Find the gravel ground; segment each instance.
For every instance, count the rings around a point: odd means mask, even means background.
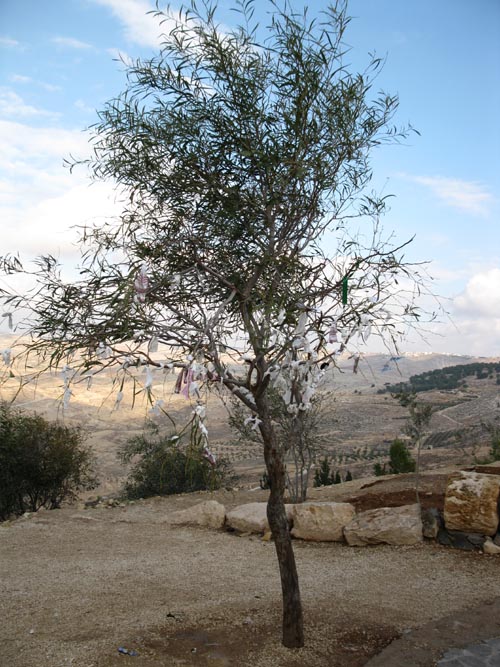
[[[300,666],[361,667],[395,637],[443,616],[492,600],[500,589],[500,570],[498,558],[446,549],[430,542],[410,547],[351,548],[340,544],[294,542],[306,621],[306,647],[294,652],[280,647],[280,588],[274,545],[255,536],[242,537],[222,531],[169,527],[168,513],[212,496],[205,494],[194,495],[144,501],[127,507],[44,511],[0,527],[0,665],[7,667],[111,667],[130,663],[138,667],[177,665]],[[212,497],[230,506],[249,501],[250,495],[219,492]],[[134,657],[117,652],[119,647],[138,652]],[[251,499],[261,499],[258,492]]]

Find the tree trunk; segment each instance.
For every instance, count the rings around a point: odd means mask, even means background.
[[[283,609],[282,642],[286,648],[298,648],[304,646],[303,618],[298,577],[293,549],[284,504],[285,482],[285,467],[282,453],[277,446],[275,435],[267,409],[267,405],[262,405],[264,399],[259,406],[259,414],[262,420],[260,427],[264,442],[264,453],[270,488],[270,494],[267,506],[267,515],[274,540],[279,566],[281,580]]]

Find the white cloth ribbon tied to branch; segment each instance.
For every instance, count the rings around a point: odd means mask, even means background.
[[[294,337],[301,338],[305,336],[308,317],[308,313],[303,311],[300,316],[296,327],[294,331]]]
[[[64,390],[63,399],[63,409],[67,409],[68,408],[71,397],[73,393],[68,385]]]
[[[63,399],[63,408],[64,410],[68,408],[71,397],[73,393],[70,388],[70,383],[75,373],[71,367],[65,364],[61,371],[61,375],[63,379],[64,386]]]
[[[244,420],[244,425],[246,426],[250,426],[251,430],[257,431],[259,426],[262,422],[257,416],[258,415],[251,415]]]
[[[200,404],[198,405],[197,405],[193,411],[193,414],[199,418],[201,420],[205,419],[206,413],[206,409],[204,405]]]
[[[13,328],[13,313],[11,312],[6,312],[2,314],[2,317],[7,318],[8,318],[8,327],[11,331]]]
[[[124,396],[123,391],[119,391],[116,396],[115,403],[113,410],[117,410],[119,409]]]
[[[162,399],[158,399],[150,411],[150,414],[154,416],[160,416],[162,408],[164,404],[164,400]]]
[[[97,357],[100,359],[106,359],[112,356],[112,351],[110,347],[106,345],[102,342],[99,342],[96,352]]]
[[[339,342],[338,339],[338,330],[336,320],[333,320],[333,321],[328,334],[328,343],[331,344]]]
[[[362,337],[365,342],[367,341],[371,333],[372,325],[372,318],[366,314],[362,314],[360,320],[360,332]]]
[[[146,299],[146,295],[148,291],[149,287],[149,279],[147,273],[148,268],[146,263],[143,263],[135,279],[134,284],[135,294],[134,301],[137,303],[145,303]]]
[[[354,362],[353,369],[353,373],[356,374],[357,374],[358,370],[358,366],[360,361],[360,355],[359,353],[355,353],[353,356]]]
[[[144,389],[146,390],[151,389],[151,388],[153,384],[153,372],[149,365],[147,365],[145,369],[146,373],[146,376],[144,384]]]

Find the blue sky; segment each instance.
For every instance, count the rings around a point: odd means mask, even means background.
[[[402,241],[417,234],[407,254],[414,261],[430,260],[429,271],[435,278],[433,290],[442,296],[452,318],[432,328],[440,335],[427,335],[427,343],[411,337],[404,347],[410,351],[422,350],[500,356],[500,82],[500,2],[494,0],[350,0],[349,13],[353,18],[345,40],[353,47],[350,56],[354,68],[363,68],[371,51],[388,59],[376,85],[400,96],[399,123],[409,122],[420,131],[401,146],[384,147],[373,154],[374,185],[395,196],[383,225]],[[71,264],[75,257],[73,226],[117,212],[110,184],[90,185],[83,170],[72,175],[61,165],[68,154],[86,156],[87,139],[84,129],[96,120],[95,111],[124,87],[123,66],[115,60],[119,53],[125,57],[150,56],[158,46],[158,26],[148,12],[155,0],[0,0],[0,198],[0,253],[19,250],[25,257],[48,251]],[[230,26],[237,18],[230,10],[231,0],[220,1],[220,21]],[[256,0],[254,14],[264,21],[269,2]],[[315,11],[324,4],[310,1]]]

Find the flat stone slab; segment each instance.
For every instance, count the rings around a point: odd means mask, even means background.
[[[492,601],[454,613],[447,617],[433,620],[406,633],[397,639],[366,663],[365,667],[461,667],[500,667],[500,596]]]
[[[364,546],[383,543],[393,545],[411,545],[423,540],[422,524],[419,506],[417,504],[398,507],[386,507],[369,510],[360,513],[349,523],[344,527],[344,535],[347,542],[350,546]]]
[[[479,644],[472,645],[462,649],[451,649],[444,654],[441,660],[437,661],[437,667],[498,667],[500,664],[500,638],[490,639]]]

